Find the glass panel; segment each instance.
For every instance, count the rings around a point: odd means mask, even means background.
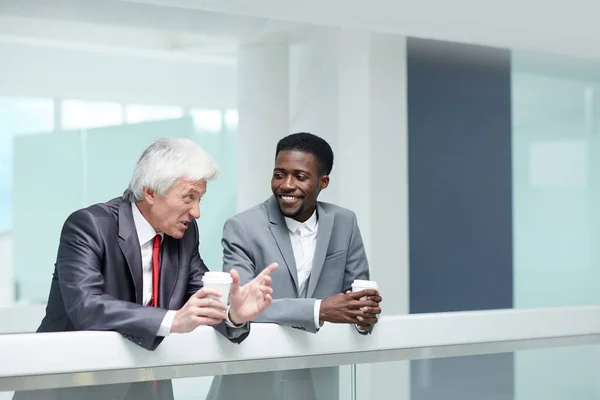
[[[195,140],[211,154],[221,169],[220,177],[209,184],[207,193],[202,202],[201,217],[198,222],[201,236],[200,253],[206,264],[211,270],[221,270],[222,251],[220,242],[223,225],[226,219],[235,213],[237,196],[235,166],[235,135],[227,131],[219,135],[197,135],[191,117],[178,119],[89,129],[82,131],[62,131],[47,135],[32,135],[16,138],[15,147],[14,272],[17,288],[17,299],[22,304],[44,304],[47,299],[61,228],[68,215],[77,209],[99,202],[104,202],[121,195],[126,188],[135,164],[145,147],[157,138],[165,136],[186,137]],[[39,208],[39,192],[44,194],[44,209],[50,212],[31,212]],[[37,243],[35,252],[31,252],[31,242]],[[7,279],[7,286],[13,286],[12,279]],[[10,270],[14,270],[11,261]]]
[[[16,139],[26,135],[52,131],[54,127],[54,104],[52,99],[0,97],[0,256],[0,306],[9,306],[14,304],[15,298],[14,263],[14,215],[16,204],[14,199],[16,167],[15,144]],[[41,214],[31,210],[39,210],[43,184],[39,176],[30,182],[31,190],[36,190],[37,205],[28,211],[36,215]],[[30,159],[29,162],[37,162]]]
[[[184,113],[182,108],[173,106],[142,105],[141,105],[125,105],[125,123],[135,123],[166,119],[173,119],[183,117]]]
[[[0,97],[0,232],[10,231],[12,227],[12,193],[13,171],[13,138],[20,135],[52,131],[54,126],[54,105],[52,99],[18,98]]]
[[[600,345],[529,350],[498,354],[427,359],[412,361],[398,361],[308,369],[302,369],[209,377],[196,377],[161,381],[157,386],[157,391],[161,394],[173,392],[175,400],[207,399],[316,400],[370,400],[375,399],[420,400],[594,400],[600,397],[600,383],[597,378],[597,372],[600,365]],[[99,396],[99,391],[108,387],[92,386],[75,388],[87,395],[80,398],[121,398],[117,394],[129,389],[119,384],[108,388],[113,396]],[[542,374],[531,375],[522,371],[520,366],[528,363],[531,357],[545,357],[549,367]],[[12,393],[0,392],[0,400],[11,399]],[[137,382],[137,390],[153,388]],[[353,367],[356,371],[355,381],[349,378]],[[411,362],[411,372],[406,366]]]
[[[512,101],[513,117],[512,140],[514,258],[514,306],[519,308],[534,307],[589,305],[600,304],[600,255],[598,251],[600,183],[598,172],[600,156],[600,142],[598,138],[600,101],[600,77],[596,72],[600,65],[580,60],[514,52],[512,60]]]
[[[343,378],[339,376],[340,371],[349,372],[350,366],[332,367],[271,372],[175,379],[171,381],[160,381],[155,385],[151,382],[145,382],[133,383],[134,389],[128,384],[123,384],[96,386],[89,386],[65,389],[57,389],[61,392],[43,398],[102,399],[123,398],[123,393],[135,391],[137,395],[126,397],[140,400],[154,398],[170,398],[171,391],[175,400],[231,400],[235,399],[262,400],[325,400],[350,399],[350,385],[349,374]],[[0,400],[12,399],[13,392],[0,392]],[[75,392],[76,396],[71,393],[67,396],[65,390]],[[152,396],[152,390],[156,390],[157,396]]]
[[[194,109],[190,111],[190,115],[193,117],[196,128],[199,132],[214,133],[218,133],[222,130],[223,126],[223,116],[221,110],[204,110]]]
[[[224,121],[226,129],[233,131],[237,130],[237,129],[239,122],[239,114],[237,110],[227,110],[224,114]]]
[[[61,104],[61,125],[63,129],[79,129],[115,125],[119,125],[124,122],[123,113],[123,106],[119,103],[76,100],[64,100]]]
[[[410,362],[410,372],[404,361],[365,364],[356,366],[356,400],[382,399],[427,400],[592,400],[600,398],[600,385],[597,378],[600,361],[600,346],[596,345],[527,350],[510,353],[416,360]],[[545,363],[544,369],[532,374],[531,368],[539,366],[542,359]]]

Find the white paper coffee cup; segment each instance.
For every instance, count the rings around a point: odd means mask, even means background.
[[[374,289],[378,291],[379,287],[376,281],[362,280],[354,280],[351,287],[352,287],[352,292],[359,292],[363,290],[370,289]],[[359,300],[365,300],[366,297],[363,297]]]
[[[223,272],[210,271],[205,273],[202,279],[203,283],[203,287],[217,290],[221,292],[222,296],[221,297],[211,296],[208,297],[214,298],[226,304],[229,304],[229,297],[230,287],[232,282],[232,278],[229,273]]]

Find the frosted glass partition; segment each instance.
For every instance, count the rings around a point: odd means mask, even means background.
[[[514,276],[514,308],[600,305],[600,255],[599,250],[600,216],[600,141],[600,65],[581,60],[513,52],[512,63],[512,133]],[[565,391],[547,390],[542,394],[540,390],[542,377],[551,376],[554,382],[568,388],[578,388],[576,399],[595,399],[593,383],[586,371],[596,371],[599,364],[599,352],[569,348],[519,353],[515,355],[515,400],[537,399],[554,400],[565,398]]]
[[[17,137],[14,141],[14,163],[13,226],[14,276],[17,283],[16,299],[34,303],[45,303],[47,299],[61,228],[69,214],[84,204],[84,196],[83,183],[84,179],[82,143],[81,136],[76,132],[56,132],[49,134],[43,134]]]
[[[46,302],[61,228],[67,216],[76,209],[120,196],[126,188],[135,164],[145,147],[159,137],[188,137],[200,143],[215,159],[222,169],[221,177],[209,184],[206,197],[202,200],[200,225],[201,235],[200,252],[209,268],[219,270],[221,266],[221,251],[220,240],[224,221],[235,212],[236,196],[235,167],[235,133],[225,131],[210,135],[198,133],[191,117],[177,119],[81,130],[56,132],[49,134],[24,136],[15,139],[14,160],[14,268],[18,291],[17,296],[21,302],[42,304]]]

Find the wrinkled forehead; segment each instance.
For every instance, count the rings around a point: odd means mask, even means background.
[[[207,183],[205,179],[197,180],[192,180],[185,178],[181,178],[176,182],[177,183],[173,186],[181,191],[188,192],[196,192],[202,195],[207,192]]]

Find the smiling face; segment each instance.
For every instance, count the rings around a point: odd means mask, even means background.
[[[295,219],[301,222],[308,220],[315,210],[319,193],[328,186],[329,180],[329,175],[320,175],[317,160],[313,154],[299,151],[287,150],[280,151],[277,155],[271,183],[273,193],[277,199],[280,211],[284,216]]]
[[[193,180],[179,179],[163,196],[151,189],[144,188],[144,199],[142,203],[146,203],[144,216],[157,233],[163,232],[165,234],[174,238],[179,239],[183,236],[189,224],[192,220],[200,217],[200,199],[206,192],[208,183],[204,180],[191,181]]]

